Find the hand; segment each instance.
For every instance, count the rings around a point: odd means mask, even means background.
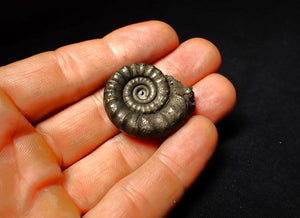
[[[151,21],[132,25],[119,29],[102,38],[62,47],[55,51],[42,53],[0,68],[0,179],[0,217],[78,217],[82,215],[86,217],[159,217],[164,216],[180,198],[201,172],[214,152],[217,142],[217,132],[214,124],[230,112],[235,103],[235,89],[225,77],[215,73],[221,64],[220,54],[214,45],[203,39],[195,38],[178,45],[178,39],[173,29],[163,22]],[[152,63],[166,74],[172,75],[186,85],[193,86],[197,106],[194,114],[184,126],[163,142],[135,139],[119,132],[108,119],[102,104],[103,88],[108,77],[122,66],[135,62]]]

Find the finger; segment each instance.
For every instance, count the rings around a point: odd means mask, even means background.
[[[195,97],[195,101],[197,102],[197,106],[195,110],[195,114],[199,114],[204,116],[216,123],[223,119],[227,115],[232,111],[235,105],[236,101],[236,92],[234,87],[230,81],[222,75],[215,73],[209,75],[204,78],[199,82],[193,86],[193,89],[196,94]]]
[[[84,217],[92,217],[100,213],[104,217],[120,217],[125,214],[129,217],[162,217],[170,210],[183,194],[186,188],[189,187],[202,170],[213,153],[217,142],[217,132],[213,124],[206,118],[199,116],[193,116],[185,126],[164,142],[154,155],[142,166],[128,176],[116,183],[98,204],[87,213]]]
[[[9,65],[5,66],[0,69],[1,78],[0,83],[0,88],[4,89],[11,97],[23,113],[30,121],[35,122],[55,111],[85,96],[94,91],[103,84],[110,74],[122,66],[134,62],[152,62],[174,49],[178,44],[178,39],[176,34],[172,28],[164,23],[156,21],[152,21],[132,25],[122,28],[111,33],[102,39],[92,40],[63,47],[53,52],[46,52]]]
[[[67,167],[87,154],[118,132],[106,115],[103,105],[103,95],[102,90],[86,98],[81,101],[40,124],[36,127],[39,132],[44,135],[49,143],[60,159],[63,167]],[[213,72],[219,67],[221,59],[218,50],[211,43],[206,40],[200,39],[194,39],[186,41],[182,44],[173,52],[158,62],[161,68],[170,69],[170,62],[175,64],[173,76],[178,77],[187,85],[192,85],[209,73]],[[200,58],[203,63],[209,62],[205,68],[197,64]],[[213,115],[215,109],[213,104],[210,104],[210,108],[209,112]],[[190,58],[184,59],[186,53],[195,53]],[[205,51],[204,54],[195,52],[197,48],[201,51]],[[221,96],[225,93],[216,93],[215,96]],[[188,72],[188,76],[184,76],[184,72]],[[197,102],[197,105],[201,105],[201,102]],[[225,106],[222,110],[226,110]],[[223,98],[219,97],[220,101]],[[225,84],[220,83],[221,86]]]
[[[61,170],[53,153],[42,137],[36,133],[34,129],[16,108],[14,104],[4,92],[0,90],[0,158],[0,176],[1,180],[0,185],[0,217],[21,217],[25,216],[32,217],[40,217],[42,212],[43,216],[56,217],[59,215],[66,215],[74,217],[78,216],[79,212],[75,205],[60,184],[62,177]]]
[[[173,76],[184,84],[190,86],[194,84],[203,78],[207,75],[215,72],[219,69],[221,62],[221,56],[218,49],[209,41],[205,39],[201,38],[193,38],[184,43],[180,45],[180,49],[177,49],[156,63],[154,64],[165,73],[164,74]]]

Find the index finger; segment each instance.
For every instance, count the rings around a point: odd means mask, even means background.
[[[179,45],[178,39],[174,30],[168,25],[162,22],[156,21],[149,21],[128,26],[117,30],[100,39],[96,39],[74,44],[60,48],[55,51],[42,53],[0,68],[0,88],[4,89],[10,96],[21,111],[30,121],[35,123],[52,113],[86,96],[104,84],[109,75],[124,65],[134,62],[144,62],[151,63],[172,50]]]

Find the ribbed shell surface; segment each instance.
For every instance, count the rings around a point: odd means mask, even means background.
[[[179,127],[183,125],[190,116],[194,110],[195,104],[191,87],[184,88],[182,84],[170,76],[166,76],[158,69],[151,65],[141,63],[123,67],[113,74],[107,82],[104,92],[104,103],[105,109],[109,117],[116,127],[128,134],[140,138],[156,138],[165,137],[176,131]]]

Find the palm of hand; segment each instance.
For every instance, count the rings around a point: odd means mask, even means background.
[[[208,41],[201,39],[191,39],[178,46],[178,39],[175,32],[166,24],[154,21],[132,25],[115,31],[101,39],[97,39],[63,47],[53,52],[46,52],[0,68],[1,79],[0,84],[0,194],[0,215],[6,217],[77,217],[83,215],[87,217],[99,216],[104,217],[157,217],[165,215],[199,174],[213,153],[217,140],[217,133],[213,123],[221,119],[233,108],[235,100],[235,91],[230,82],[220,75],[214,73],[219,67],[221,60],[218,50]],[[93,92],[103,86],[109,75],[121,66],[133,62],[142,62],[153,63],[165,73],[175,77],[186,85],[193,85],[197,106],[195,115],[179,130],[163,142],[138,140],[119,133],[106,116],[102,102],[103,89]],[[65,110],[59,111],[63,107],[68,106]]]

